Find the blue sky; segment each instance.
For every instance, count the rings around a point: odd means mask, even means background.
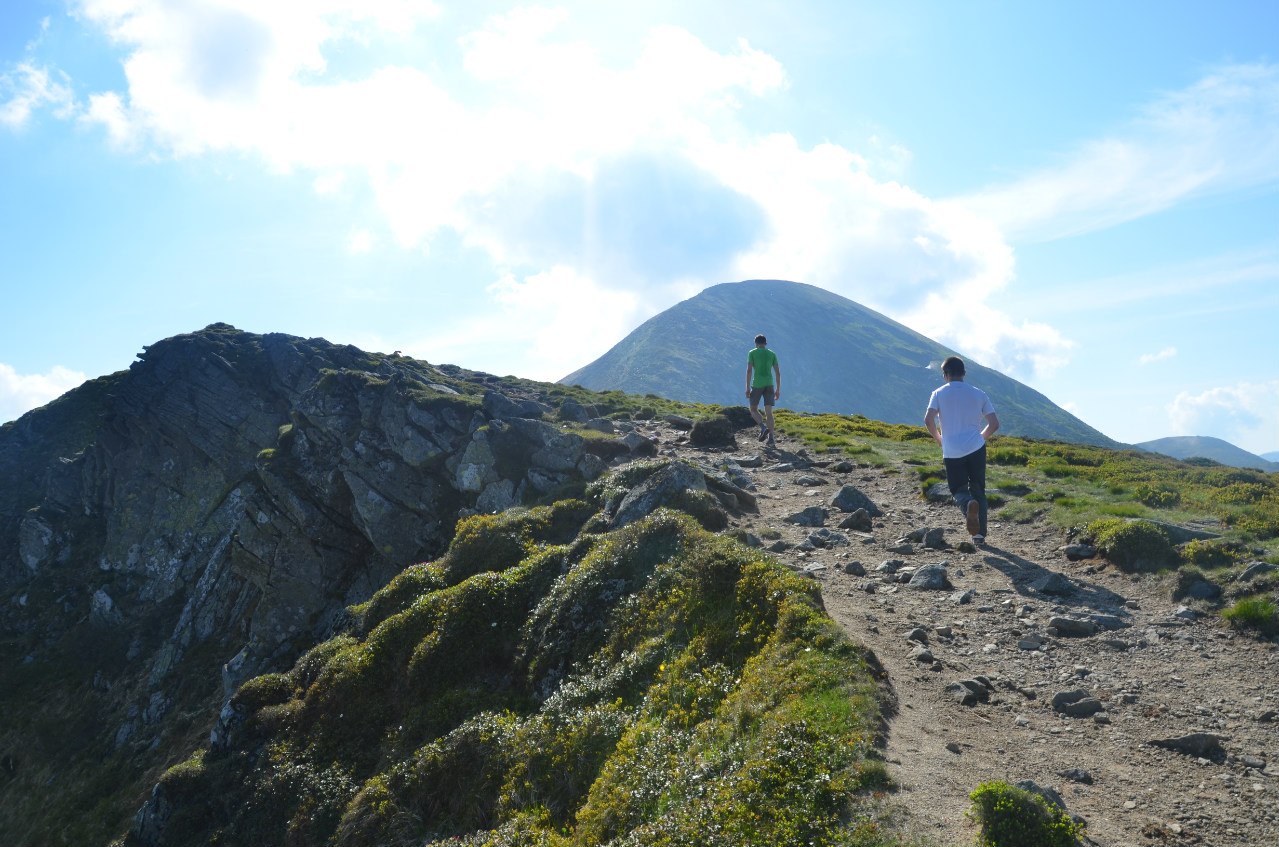
[[[777,277],[816,284],[874,308],[1034,387],[1112,437],[1132,443],[1171,435],[1216,435],[1255,452],[1279,450],[1279,382],[1273,338],[1279,307],[1279,2],[686,2],[455,3],[402,0],[19,0],[0,5],[0,287],[0,420],[10,419],[91,377],[127,367],[144,345],[221,320],[255,332],[283,332],[537,379],[556,379],[599,356],[643,320],[714,283]]]

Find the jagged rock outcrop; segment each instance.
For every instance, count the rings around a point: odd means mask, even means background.
[[[174,713],[215,715],[241,681],[290,662],[299,652],[344,627],[347,607],[369,597],[405,566],[437,556],[448,544],[459,515],[499,510],[585,485],[630,448],[603,433],[586,440],[565,423],[542,419],[557,407],[532,384],[287,335],[256,335],[218,324],[149,346],[129,370],[92,383],[0,430],[0,473],[13,482],[0,496],[0,632],[19,652],[0,659],[39,668],[81,663],[73,647],[93,627],[98,666],[88,673],[99,683],[80,707],[99,721],[103,754],[129,756],[145,767],[163,753]],[[31,751],[54,767],[71,767],[87,749]],[[568,421],[587,413],[582,404],[566,399],[558,404]],[[69,701],[79,682],[66,675]],[[22,708],[0,694],[0,707]]]

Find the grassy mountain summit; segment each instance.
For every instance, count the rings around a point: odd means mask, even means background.
[[[756,334],[763,332],[778,355],[782,373],[782,406],[800,411],[856,414],[891,423],[919,423],[930,392],[941,383],[939,362],[955,352],[866,307],[815,286],[779,280],[750,280],[713,286],[645,322],[603,356],[560,381],[596,390],[615,389],[638,394],[650,393],[685,402],[741,404],[746,355]],[[1026,385],[967,359],[969,381],[990,393],[1007,434],[1117,447],[1116,443]]]

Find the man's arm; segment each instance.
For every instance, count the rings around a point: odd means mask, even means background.
[[[981,433],[983,440],[988,441],[1000,427],[1000,422],[996,413],[992,412],[984,416],[987,422]]]
[[[748,362],[748,365],[746,370],[745,385],[745,393],[749,398],[752,383],[753,363]]]
[[[775,378],[774,389],[774,401],[780,399],[781,383],[781,377],[780,368],[775,360],[773,368]]]
[[[939,410],[935,408],[929,408],[926,413],[924,424],[928,431],[939,446],[942,444],[942,440],[940,428],[938,424]]]

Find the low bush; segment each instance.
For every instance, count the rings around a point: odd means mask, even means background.
[[[1193,540],[1185,544],[1181,550],[1181,556],[1184,562],[1199,568],[1212,569],[1232,566],[1248,554],[1247,548],[1239,543],[1216,539],[1210,540]]]
[[[1075,847],[1083,827],[1071,820],[1064,810],[1047,802],[1041,796],[1001,781],[994,781],[981,784],[970,796],[974,804],[969,814],[980,827],[978,847]]]
[[[1181,494],[1177,491],[1166,486],[1143,484],[1137,486],[1134,491],[1134,495],[1138,501],[1152,508],[1173,508],[1181,504]]]
[[[1086,534],[1106,557],[1125,571],[1144,571],[1155,570],[1178,563],[1178,554],[1164,530],[1154,523],[1139,520],[1127,521],[1111,518],[1102,518],[1088,525]]]

